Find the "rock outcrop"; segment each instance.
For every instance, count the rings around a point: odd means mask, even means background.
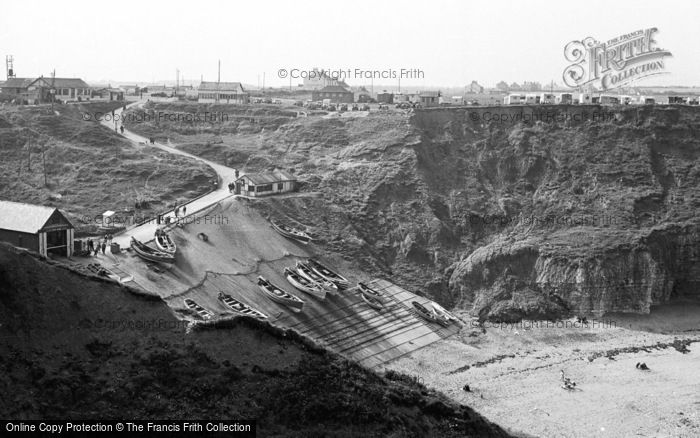
[[[697,297],[697,258],[700,197],[700,108],[684,106],[639,106],[617,107],[566,105],[440,108],[327,119],[314,116],[275,122],[248,137],[236,125],[220,127],[210,135],[220,143],[212,151],[197,143],[187,147],[210,158],[243,156],[241,165],[261,170],[274,165],[296,172],[304,192],[317,192],[321,196],[266,201],[257,207],[306,225],[318,239],[320,252],[339,254],[370,275],[387,277],[407,288],[431,296],[447,306],[459,306],[487,318],[555,317],[577,313],[648,312],[652,305],[678,298]],[[260,117],[248,123],[263,126],[268,118]]]

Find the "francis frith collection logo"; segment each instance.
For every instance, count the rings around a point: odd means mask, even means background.
[[[664,58],[672,56],[670,51],[657,47],[657,43],[654,38],[658,28],[649,28],[628,33],[603,42],[598,41],[591,37],[580,40],[572,41],[565,46],[565,56],[567,61],[573,63],[564,70],[563,79],[566,85],[573,88],[592,86],[601,90],[609,90],[629,85],[641,79],[666,73]]]

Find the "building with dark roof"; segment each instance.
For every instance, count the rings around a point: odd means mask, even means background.
[[[73,252],[74,227],[71,223],[57,208],[7,201],[0,201],[0,241],[5,241],[15,246],[34,251],[45,256],[52,254],[62,256],[70,256]]]
[[[284,193],[293,191],[296,186],[296,178],[291,174],[287,172],[279,170],[273,172],[265,173],[250,173],[240,176],[235,182],[235,193],[240,195],[258,197]]]
[[[410,101],[416,104],[419,104],[423,107],[431,107],[439,105],[440,92],[436,91],[421,91],[412,95]]]
[[[243,88],[242,84],[239,82],[206,82],[202,81],[198,90],[198,102],[205,103],[235,103],[237,104],[249,102],[249,95]]]
[[[336,103],[354,103],[354,93],[341,86],[335,85],[327,86],[319,90],[312,91],[312,101],[320,101],[326,99],[330,99],[331,102]]]
[[[89,100],[91,96],[91,88],[86,82],[78,78],[54,78],[40,77],[38,78],[9,78],[2,86],[0,90],[2,94],[17,99],[20,103],[35,104],[49,102],[53,99],[63,102]]]

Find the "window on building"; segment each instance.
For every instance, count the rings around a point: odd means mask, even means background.
[[[281,182],[277,184],[277,189],[278,191],[282,191],[284,188],[284,183],[281,183]]]
[[[272,185],[270,184],[266,185],[256,186],[256,192],[263,192],[272,191]]]

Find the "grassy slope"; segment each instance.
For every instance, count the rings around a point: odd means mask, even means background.
[[[27,254],[17,254],[0,244],[0,352],[0,414],[9,419],[103,419],[107,418],[164,419],[218,419],[257,418],[262,436],[333,437],[369,436],[422,437],[509,436],[468,408],[455,405],[406,376],[393,373],[384,378],[322,350],[291,333],[284,333],[260,323],[237,321],[216,328],[198,329],[186,334],[164,302],[135,295],[115,285],[83,278],[74,273],[40,262]],[[138,324],[151,324],[151,328],[139,328]]]
[[[0,110],[0,149],[3,158],[0,162],[0,195],[3,199],[58,206],[65,211],[83,231],[89,229],[81,218],[98,214],[108,209],[118,210],[133,209],[136,200],[147,201],[146,208],[136,211],[138,215],[149,215],[181,200],[197,196],[210,188],[208,183],[215,175],[212,170],[198,162],[148,148],[135,148],[127,141],[93,121],[82,121],[81,111],[108,112],[110,108],[104,103],[87,103],[80,105],[56,105],[57,114],[51,112],[49,107],[6,107]],[[26,127],[32,134],[31,162],[28,162]],[[44,186],[44,173],[41,150],[45,147],[45,154],[48,185]],[[50,197],[56,194],[62,195],[59,201]]]

